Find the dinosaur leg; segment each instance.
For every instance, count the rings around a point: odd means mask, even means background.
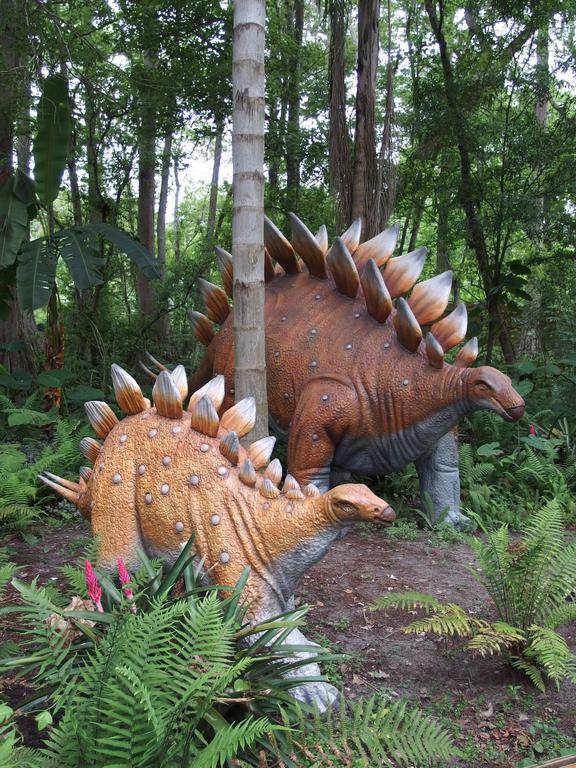
[[[286,671],[283,676],[295,680],[295,685],[289,689],[289,694],[298,700],[316,706],[322,713],[337,700],[339,693],[337,689],[330,684],[322,682],[304,682],[300,684],[296,684],[299,678],[308,677],[318,677],[322,674],[319,665],[314,662]],[[280,600],[269,593],[269,588],[265,581],[251,574],[248,600],[253,601],[248,614],[252,622],[259,623],[269,620],[281,613],[294,609],[294,597]],[[306,638],[298,628],[294,628],[284,641],[285,645],[318,647],[318,645]],[[305,651],[300,650],[293,655],[293,659],[287,657],[287,661],[303,660],[314,655]],[[248,641],[256,641],[256,636],[252,636]]]
[[[343,470],[337,469],[332,469],[330,473],[330,488],[333,488],[339,485],[343,484],[352,483],[352,477],[351,473]]]
[[[288,469],[301,485],[312,483],[323,492],[329,490],[331,467],[335,451],[341,436],[346,430],[355,411],[356,395],[355,390],[344,381],[334,378],[312,380],[304,387],[299,398],[290,429],[288,445]]]
[[[458,465],[458,442],[454,431],[450,431],[438,441],[433,449],[415,462],[419,478],[422,499],[428,493],[431,500],[433,518],[436,522],[447,509],[445,522],[456,527],[466,528],[472,525],[471,520],[460,512],[460,483]]]

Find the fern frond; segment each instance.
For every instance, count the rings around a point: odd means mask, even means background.
[[[475,634],[467,644],[467,648],[482,656],[501,654],[506,650],[512,648],[525,641],[525,635],[522,631],[503,622],[496,622],[492,624],[487,623],[478,627]]]
[[[350,708],[342,707],[337,712],[330,710],[321,717],[316,714],[309,729],[311,737],[302,744],[300,734],[288,738],[297,765],[330,766],[352,765],[367,766],[401,766],[428,765],[444,762],[459,754],[449,736],[434,719],[407,705],[404,701],[388,702],[374,696],[353,703]],[[306,759],[298,762],[300,756]]]
[[[279,726],[273,724],[266,718],[255,719],[251,716],[242,722],[217,731],[213,739],[200,751],[196,752],[193,764],[195,768],[219,768],[224,765],[240,751],[245,749],[259,738],[272,731],[278,730]]]
[[[524,658],[512,659],[512,666],[524,672],[533,685],[541,691],[545,693],[545,683],[541,671],[536,665],[529,662]]]
[[[461,606],[451,603],[439,605],[430,616],[415,621],[402,629],[406,634],[431,633],[443,637],[451,637],[468,638],[475,634],[476,630],[480,627],[484,627],[486,623],[469,615]]]
[[[427,594],[415,592],[391,592],[377,598],[368,605],[369,609],[373,611],[378,610],[384,610],[388,608],[397,608],[405,610],[416,609],[421,609],[429,612],[436,609],[442,605],[439,600],[433,596]]]
[[[545,671],[548,677],[558,685],[564,677],[576,683],[576,657],[570,650],[564,638],[552,629],[534,625],[529,628],[529,642],[523,653],[524,658],[535,663]]]

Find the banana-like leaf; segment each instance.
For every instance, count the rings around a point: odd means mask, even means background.
[[[0,190],[0,267],[7,267],[14,263],[27,232],[29,218],[27,205],[15,191],[17,176],[10,176],[2,186]]]
[[[90,241],[83,228],[59,230],[56,234],[59,250],[71,274],[77,289],[82,290],[88,289],[103,282],[100,270],[105,260],[99,256],[98,252]]]
[[[39,238],[25,244],[20,255],[17,271],[17,295],[22,309],[32,311],[47,304],[55,282],[56,267],[59,254],[54,243],[45,238]]]
[[[53,75],[46,78],[38,106],[37,117],[37,132],[33,142],[34,172],[38,196],[43,204],[47,205],[53,202],[57,196],[66,162],[72,125],[72,119],[69,99],[67,79],[59,75]]]
[[[111,242],[122,252],[126,254],[142,271],[149,279],[159,279],[161,275],[156,262],[145,247],[129,235],[124,231],[110,224],[104,223],[93,223],[82,226],[82,231],[89,233],[98,233]]]

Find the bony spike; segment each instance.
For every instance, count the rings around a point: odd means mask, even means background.
[[[256,469],[266,466],[270,460],[271,455],[276,442],[276,438],[272,436],[267,436],[256,441],[247,448],[248,454]]]
[[[111,368],[112,382],[114,387],[116,400],[119,406],[124,413],[128,415],[133,415],[147,410],[147,406],[141,390],[135,379],[117,364],[112,364]]]
[[[163,370],[159,375],[153,388],[152,395],[154,403],[157,413],[171,419],[180,419],[183,413],[182,402],[179,391],[169,370]]]
[[[397,301],[395,315],[394,313],[393,321],[399,343],[407,350],[412,353],[416,352],[422,339],[422,331],[418,323],[407,302],[401,296]]]
[[[212,402],[209,397],[204,396],[195,402],[191,412],[191,428],[201,433],[214,438],[217,435],[219,427],[219,420],[217,412]]]
[[[256,407],[254,398],[250,396],[241,400],[224,413],[221,420],[222,428],[228,431],[235,431],[240,438],[249,433],[254,427],[256,416]]]
[[[118,419],[108,404],[102,401],[87,401],[84,406],[88,418],[93,429],[100,438],[105,438],[118,422]]]

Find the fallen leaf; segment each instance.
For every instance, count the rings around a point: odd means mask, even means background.
[[[530,720],[530,718],[528,714],[524,713],[519,713],[518,717],[518,721],[521,722],[525,722]]]
[[[486,719],[492,717],[494,713],[493,705],[490,701],[486,710],[479,713],[482,718]]]
[[[355,685],[365,685],[367,681],[366,680],[366,679],[359,675],[355,674],[353,674],[352,679],[352,683]]]
[[[390,675],[382,670],[375,670],[369,672],[370,676],[376,679],[387,679],[391,676]]]

